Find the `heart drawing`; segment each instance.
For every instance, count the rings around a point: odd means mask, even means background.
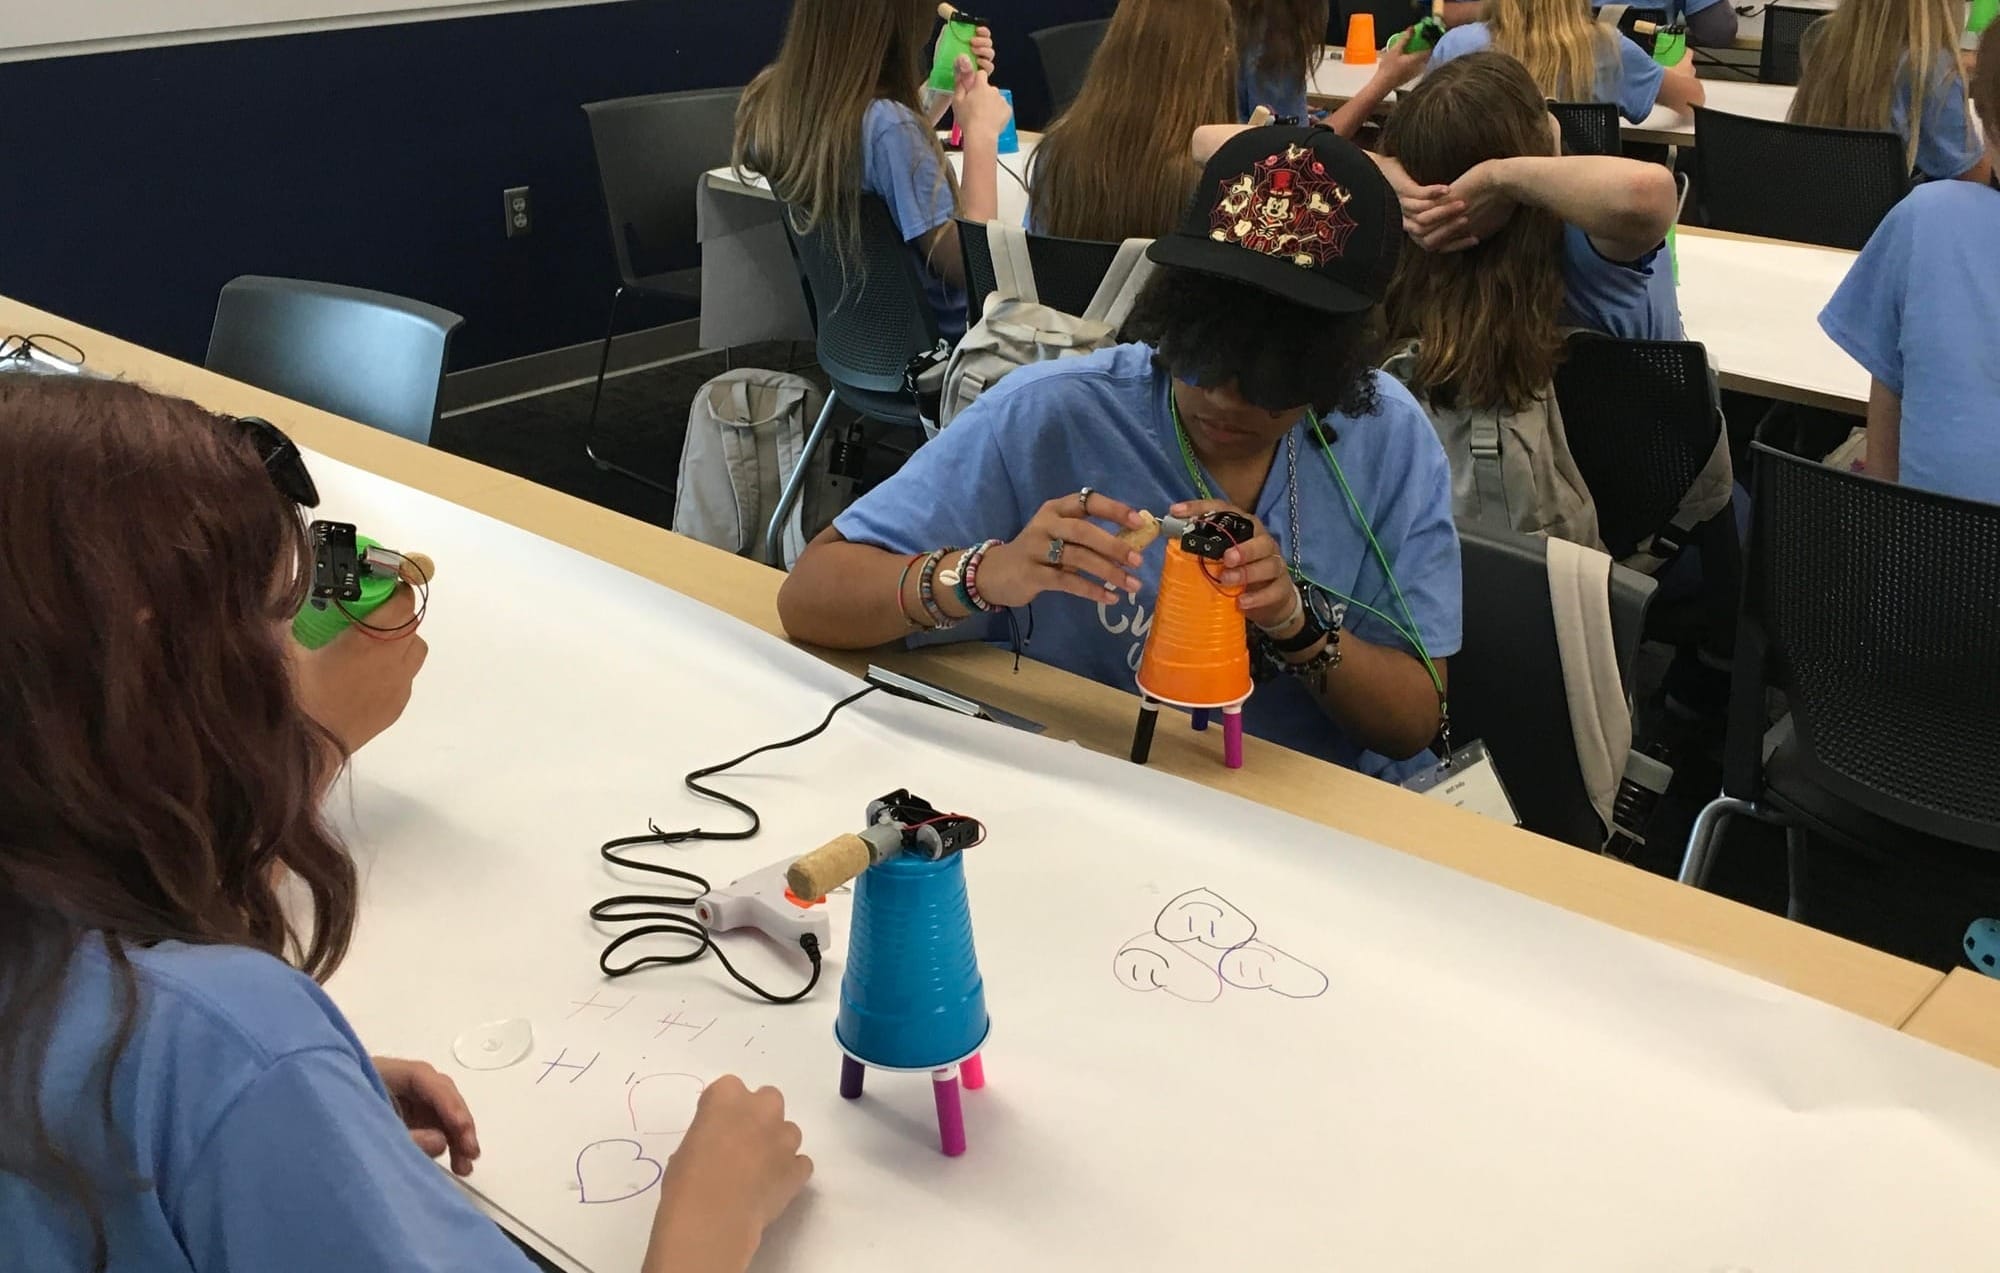
[[[686,1131],[692,1124],[699,1101],[707,1083],[697,1076],[681,1073],[659,1073],[643,1076],[628,1089],[628,1108],[634,1133],[642,1135],[677,1135]]]
[[[580,1201],[588,1205],[619,1202],[647,1192],[659,1182],[663,1173],[662,1163],[646,1155],[645,1147],[639,1141],[628,1139],[608,1139],[586,1145],[577,1157],[576,1173],[581,1192]]]

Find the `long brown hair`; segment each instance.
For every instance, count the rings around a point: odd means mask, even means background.
[[[1499,232],[1461,254],[1404,250],[1384,304],[1390,342],[1417,340],[1420,345],[1411,387],[1441,407],[1519,411],[1548,389],[1563,346],[1558,320],[1562,301],[1561,224],[1550,212],[1518,208]],[[1454,60],[1428,74],[1389,118],[1383,146],[1420,185],[1449,184],[1479,163],[1492,158],[1553,154],[1556,146],[1544,97],[1521,63],[1504,53],[1482,52]]]
[[[237,422],[124,383],[63,376],[0,375],[0,857],[0,1128],[0,1167],[76,1205],[89,1224],[100,1269],[108,1262],[102,1198],[121,1173],[49,1125],[36,1098],[70,963],[84,943],[101,943],[113,969],[121,1011],[94,1072],[106,1133],[112,1132],[111,1075],[138,1021],[140,990],[126,951],[164,941],[244,946],[288,959],[318,979],[330,974],[345,952],[356,916],[356,868],[320,818],[318,783],[333,738],[306,716],[292,690],[285,621],[302,600],[309,555],[299,511],[274,488],[257,446]],[[279,903],[280,867],[304,884],[313,902],[310,928],[298,928]]]
[[[1527,70],[1543,97],[1564,101],[1590,101],[1596,98],[1599,57],[1623,36],[1595,21],[1583,0],[1488,0],[1484,14],[1494,50],[1514,56]]]
[[[1907,116],[1906,157],[1914,169],[1920,146],[1924,103],[1933,83],[1941,79],[1965,91],[1958,65],[1958,39],[1967,21],[1965,0],[1846,0],[1833,12],[1813,23],[1802,42],[1799,83],[1787,118],[1793,122],[1832,127],[1889,131],[1899,75],[1907,75],[1911,101]],[[1939,173],[1933,177],[1957,177],[1956,173]]]
[[[1253,48],[1257,53],[1253,68],[1262,77],[1302,74],[1308,78],[1323,58],[1329,23],[1329,0],[1232,0],[1239,55]]]
[[[1236,113],[1232,20],[1227,0],[1120,0],[1076,100],[1049,128],[1033,158],[1029,178],[1031,220],[1041,234],[1105,241],[1162,236],[1173,229],[1184,211],[1201,174],[1189,144],[1198,125],[1232,122]]]
[[[746,87],[737,113],[733,160],[736,169],[753,171],[768,179],[775,194],[791,208],[796,232],[807,233],[823,221],[836,228],[835,244],[845,262],[859,259],[864,118],[873,101],[886,98],[919,116],[913,126],[936,152],[938,169],[949,182],[951,172],[934,134],[921,114],[922,57],[936,9],[924,0],[794,0],[779,56]]]

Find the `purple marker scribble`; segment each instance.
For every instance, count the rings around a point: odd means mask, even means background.
[[[621,1137],[589,1143],[578,1154],[575,1167],[580,1203],[590,1205],[620,1202],[647,1192],[659,1182],[663,1174],[662,1163],[646,1155],[645,1147],[637,1141]],[[630,1152],[621,1152],[616,1148],[621,1146]]]
[[[1194,1002],[1213,1002],[1227,987],[1299,999],[1315,998],[1325,993],[1330,981],[1319,969],[1260,939],[1256,923],[1226,899],[1203,887],[1174,896],[1159,912],[1152,930],[1127,940],[1114,957],[1114,975],[1125,987],[1141,992],[1164,990],[1174,997]]]
[[[653,1037],[657,1039],[672,1029],[681,1029],[694,1032],[684,1041],[692,1042],[700,1038],[711,1027],[716,1023],[715,1017],[699,1025],[681,1020],[681,1012],[677,1010],[659,1019],[660,1028]]]
[[[624,1000],[615,1004],[599,1001],[595,991],[586,1001],[570,1001],[573,1005],[572,1011],[565,1016],[565,1020],[572,1018],[587,1008],[594,1008],[603,1013],[602,1019],[607,1020],[615,1016],[634,1001],[634,997],[629,996]]]
[[[566,1048],[559,1050],[558,1057],[551,1061],[544,1062],[544,1073],[535,1080],[537,1086],[556,1069],[561,1069],[575,1071],[567,1081],[573,1084],[594,1065],[601,1053],[594,1053],[588,1062],[581,1064],[566,1061]]]

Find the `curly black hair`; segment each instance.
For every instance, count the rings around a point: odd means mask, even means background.
[[[1120,333],[1121,340],[1154,346],[1156,364],[1177,379],[1210,387],[1234,382],[1244,400],[1270,411],[1283,411],[1308,403],[1322,416],[1338,412],[1354,417],[1369,414],[1378,407],[1371,369],[1378,364],[1382,346],[1379,309],[1343,317],[1295,304],[1254,286],[1176,267],[1159,266],[1137,299]]]

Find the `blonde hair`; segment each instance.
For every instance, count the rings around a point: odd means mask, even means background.
[[[1488,0],[1485,17],[1493,49],[1518,59],[1545,98],[1578,102],[1596,100],[1599,54],[1616,47],[1609,42],[1625,38],[1594,20],[1585,0]]]
[[[1836,10],[1811,25],[1802,42],[1801,78],[1788,116],[1792,122],[1833,127],[1889,131],[1899,74],[1907,75],[1910,96],[1905,143],[1908,165],[1914,170],[1920,147],[1924,102],[1933,84],[1942,77],[1964,89],[1958,62],[1958,39],[1966,24],[1965,0],[1845,0]]]
[[[1558,320],[1563,294],[1561,222],[1547,211],[1523,207],[1495,234],[1462,254],[1404,250],[1384,302],[1390,343],[1418,342],[1410,388],[1440,408],[1517,412],[1547,393],[1564,346]],[[1486,51],[1453,60],[1424,76],[1388,120],[1382,146],[1418,184],[1448,185],[1476,165],[1491,159],[1552,154],[1556,144],[1542,92],[1517,60],[1503,53]]]
[[[934,150],[941,180],[950,181],[950,171],[936,137],[921,116],[922,57],[936,9],[924,0],[795,0],[776,61],[759,73],[745,90],[737,112],[733,165],[762,175],[789,208],[794,230],[803,234],[824,222],[836,230],[834,240],[843,261],[859,261],[864,121],[872,102],[884,98],[913,112],[912,125]]]
[[[1196,126],[1234,121],[1236,96],[1231,13],[1227,0],[1121,0],[1075,102],[1048,129],[1032,160],[1029,180],[1031,220],[1040,233],[1061,237],[1109,241],[1165,235],[1179,222],[1201,173],[1189,145]]]

